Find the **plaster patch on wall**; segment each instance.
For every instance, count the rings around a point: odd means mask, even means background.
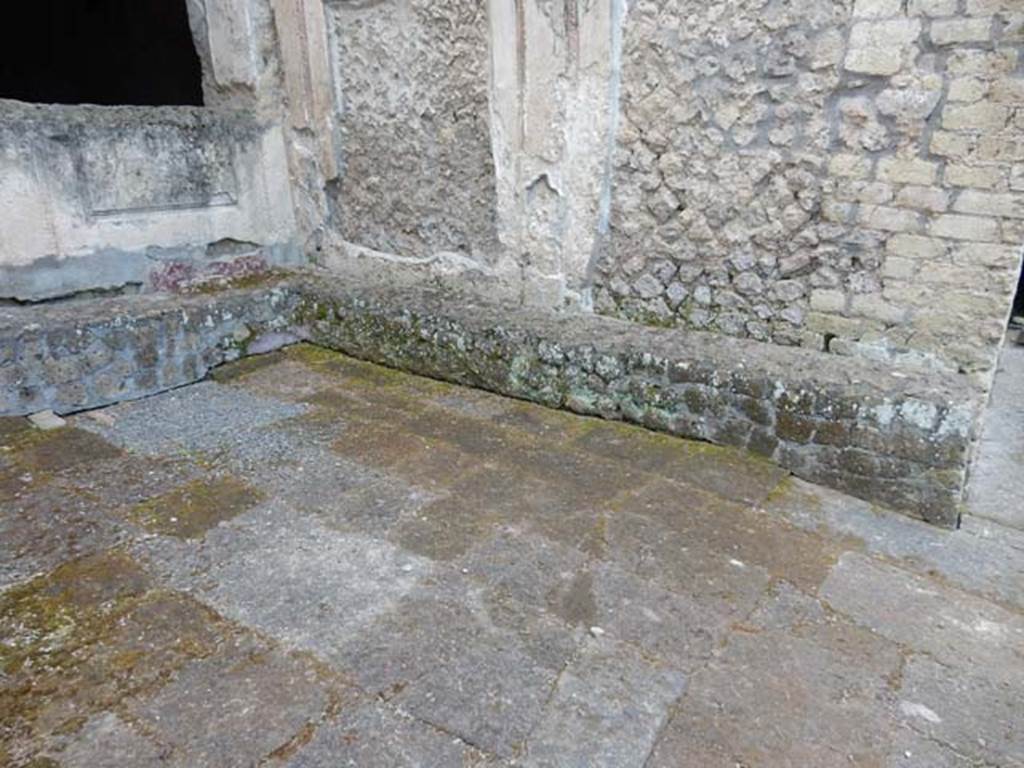
[[[204,126],[172,125],[142,125],[119,134],[104,130],[92,131],[87,128],[77,147],[77,165],[81,169],[82,187],[89,201],[89,212],[93,215],[112,215],[148,210],[167,210],[237,204],[238,184],[235,174],[235,145],[221,131]]]
[[[334,224],[345,241],[402,256],[422,257],[437,251],[457,252],[482,262],[493,262],[498,252],[496,186],[489,120],[489,25],[484,3],[468,0],[411,0],[407,2],[333,3],[328,8],[342,162],[340,180],[334,192]]]
[[[248,116],[205,109],[30,105],[0,100],[0,200],[11,215],[0,220],[0,298],[34,301],[94,290],[114,290],[130,285],[152,285],[150,256],[157,253],[186,264],[209,262],[206,245],[227,239],[257,243],[267,264],[297,262],[295,223],[283,131]]]

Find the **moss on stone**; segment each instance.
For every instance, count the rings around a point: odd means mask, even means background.
[[[107,623],[102,617],[123,599],[141,594],[148,587],[148,580],[135,562],[125,552],[114,550],[65,563],[50,573],[9,589],[0,596],[0,669],[11,675],[27,663],[35,669],[60,668],[68,663],[78,647],[96,641],[106,630]]]
[[[41,734],[72,734],[95,713],[113,708],[123,699],[161,686],[170,674],[189,660],[212,654],[227,631],[216,614],[183,595],[150,589],[149,578],[124,550],[116,549],[63,564],[50,573],[17,586],[0,596],[0,740],[14,736],[23,744],[30,744]]]
[[[244,378],[256,372],[271,366],[285,359],[281,351],[276,351],[267,354],[247,356],[235,361],[224,364],[214,369],[210,375],[213,380],[220,383],[224,383]]]
[[[0,446],[6,445],[11,441],[19,437],[21,434],[32,430],[31,424],[25,417],[0,417]]]
[[[233,518],[261,501],[264,495],[256,489],[232,477],[224,477],[212,480],[195,480],[170,492],[146,501],[129,509],[127,515],[129,519],[151,532],[186,539],[198,537],[221,522]]]
[[[92,432],[72,427],[64,427],[56,430],[48,431],[34,429],[24,432],[20,432],[8,442],[14,462],[24,471],[34,473],[58,472],[78,464],[95,462],[122,456],[124,452]]]
[[[189,295],[209,295],[221,293],[230,290],[253,289],[271,285],[280,281],[285,275],[279,270],[267,269],[261,271],[235,276],[220,276],[198,282],[184,288],[182,292]]]

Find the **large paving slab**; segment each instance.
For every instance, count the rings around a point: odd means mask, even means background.
[[[0,764],[24,768],[150,766],[391,767],[701,768],[753,766],[928,768],[1024,767],[1024,581],[1024,537],[993,518],[968,517],[961,532],[942,531],[782,474],[759,458],[402,374],[303,345],[220,368],[212,381],[70,418],[68,427],[43,433],[21,420],[0,420]]]
[[[1024,531],[1024,504],[1019,503],[1024,492],[1024,345],[1006,344],[1002,351],[985,415],[981,438],[973,467],[967,502],[969,512]]]

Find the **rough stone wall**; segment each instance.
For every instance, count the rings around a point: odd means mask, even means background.
[[[402,257],[426,257],[445,250],[483,263],[493,259],[497,248],[494,160],[492,156],[489,121],[489,29],[485,3],[474,0],[405,0],[367,3],[360,0],[343,0],[327,6],[337,103],[341,162],[340,179],[332,193],[335,226],[345,242]]]
[[[612,247],[600,263],[596,281],[597,311],[660,325],[681,324],[731,335],[974,372],[991,369],[1004,327],[1024,241],[1024,8],[1018,0],[737,0],[710,4],[694,0],[637,0],[625,22],[621,114],[613,194]]]
[[[270,284],[263,286],[186,296],[133,296],[28,307],[0,307],[0,415],[25,414],[47,409],[68,413],[147,396],[200,380],[215,366],[251,353],[261,353],[297,340],[286,331],[296,302],[292,291]]]

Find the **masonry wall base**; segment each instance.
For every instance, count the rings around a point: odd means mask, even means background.
[[[513,307],[451,292],[367,288],[310,272],[296,273],[253,286],[191,296],[130,296],[113,300],[11,308],[0,312],[0,415],[19,415],[50,408],[61,414],[148,395],[203,378],[215,365],[302,339],[361,358],[409,371],[577,412],[633,422],[662,432],[744,448],[768,457],[799,476],[950,528],[957,525],[984,396],[964,377],[911,369],[895,370],[873,362],[698,333],[652,328],[595,315]]]

